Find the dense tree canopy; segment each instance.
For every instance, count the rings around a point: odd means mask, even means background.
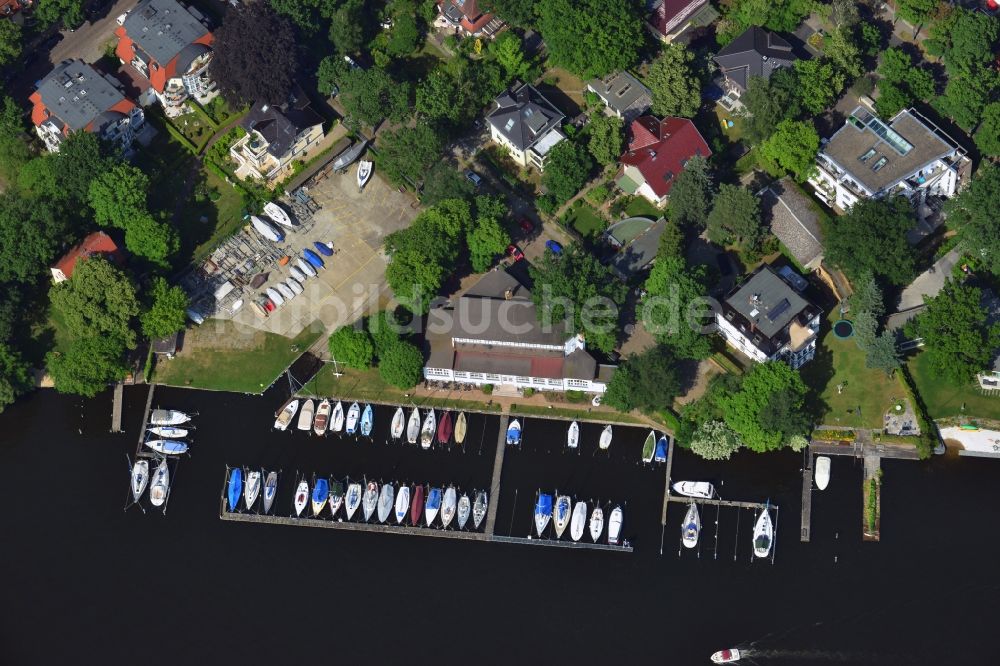
[[[586,182],[593,167],[593,162],[586,148],[571,140],[563,140],[550,150],[542,177],[542,185],[560,202],[564,202],[576,195]]]
[[[384,70],[374,67],[369,69],[349,69],[337,82],[340,88],[340,101],[350,118],[369,126],[374,126],[385,117],[399,123],[410,115],[411,88],[409,83],[396,81]],[[331,65],[329,69],[337,69]]]
[[[762,155],[795,176],[798,181],[805,181],[815,169],[815,161],[820,143],[820,138],[812,122],[784,120],[777,126],[776,130],[759,148]]]
[[[1000,74],[991,67],[982,67],[970,72],[961,71],[950,76],[943,94],[934,101],[935,108],[944,115],[952,119],[965,130],[972,131],[981,121],[984,108],[1000,88]]]
[[[510,235],[501,223],[501,216],[496,214],[496,206],[477,205],[478,214],[467,236],[467,241],[472,267],[475,272],[484,272],[492,266],[497,256],[501,256],[511,241]],[[480,201],[486,197],[479,197]]]
[[[356,53],[361,50],[372,32],[372,20],[373,12],[368,9],[364,0],[345,0],[330,15],[329,38],[339,55]]]
[[[372,366],[375,350],[373,342],[367,331],[355,325],[349,324],[339,328],[329,337],[328,346],[331,356],[339,363],[353,368],[364,369]]]
[[[591,117],[587,127],[588,139],[587,147],[590,153],[599,164],[604,165],[615,163],[623,153],[624,141],[624,127],[622,119],[615,116],[609,116],[596,111]]]
[[[378,369],[380,377],[383,381],[401,389],[408,389],[413,387],[421,380],[424,361],[422,351],[410,342],[398,341],[389,346],[385,353],[380,356]]]
[[[84,6],[84,0],[45,0],[35,3],[33,17],[43,26],[49,26],[60,21],[65,28],[74,29],[80,26],[85,21]]]
[[[722,420],[710,420],[702,424],[694,433],[690,441],[690,449],[697,455],[708,460],[727,460],[742,447],[742,442],[738,434]]]
[[[695,156],[688,160],[671,189],[668,203],[671,223],[675,224],[703,228],[706,222],[713,196],[713,176],[707,159],[701,156]]]
[[[214,33],[213,56],[210,66],[212,75],[226,99],[239,104],[252,104],[260,100],[271,104],[281,104],[287,101],[298,69],[296,40],[290,21],[277,13],[266,2],[242,3],[226,12],[222,25]]]
[[[735,0],[727,5],[723,5],[724,15],[717,28],[717,37],[720,44],[727,44],[752,26],[763,26],[774,31],[790,33],[794,31],[802,20],[812,11],[814,5],[811,0]]]
[[[111,156],[111,144],[102,143],[96,134],[89,132],[74,132],[61,144],[59,152],[41,159],[32,161],[48,167],[43,175],[50,180],[49,186],[53,189],[46,191],[54,195],[61,201],[68,203],[72,209],[86,205],[89,195],[91,181],[98,175],[108,170],[116,162]]]
[[[761,219],[759,201],[748,189],[737,185],[722,184],[706,221],[708,238],[713,242],[724,245],[735,244],[744,249],[756,248],[766,235],[766,230]]]
[[[508,78],[524,80],[529,78],[528,74],[532,68],[532,63],[525,55],[521,40],[512,31],[507,31],[496,37],[490,48],[491,52],[506,73]]]
[[[652,93],[652,112],[659,116],[677,116],[691,118],[696,115],[701,104],[701,90],[700,81],[693,67],[694,53],[684,46],[677,44],[668,44],[663,47],[660,54],[650,66],[645,82]]]
[[[64,351],[50,351],[46,357],[46,366],[54,382],[55,388],[60,392],[93,397],[106,388],[109,383],[120,380],[125,377],[129,369],[123,355],[125,351],[119,340],[100,336],[88,336],[73,340]]]
[[[5,342],[0,342],[0,413],[19,396],[31,388],[32,380],[28,365],[18,351]]]
[[[437,162],[427,171],[423,181],[423,187],[421,191],[421,202],[426,206],[434,206],[446,199],[470,199],[473,194],[474,187],[470,181],[451,164],[446,161],[442,160]]]
[[[375,159],[377,168],[396,185],[413,184],[420,182],[431,166],[441,158],[442,144],[440,137],[426,124],[420,123],[413,127],[404,126],[394,131],[381,135],[379,142],[379,150]]]
[[[600,0],[546,0],[537,5],[538,25],[553,63],[583,77],[603,76],[611,72],[628,68],[638,61],[645,33],[639,15],[637,3]]]
[[[147,193],[149,189],[149,178],[139,169],[129,164],[119,163],[102,172],[95,174],[88,189],[88,201],[94,212],[94,219],[99,225],[116,227],[122,229],[127,228],[132,217],[147,213]]]
[[[915,25],[921,24],[930,18],[938,8],[941,0],[896,0],[896,10],[900,17]]]
[[[144,310],[140,315],[140,321],[144,335],[151,339],[163,338],[183,329],[186,323],[186,313],[189,303],[188,296],[180,286],[171,286],[167,280],[159,276],[154,279],[151,287],[147,292],[145,299],[146,303]]]
[[[1000,201],[1000,167],[989,163],[984,163],[969,184],[955,197],[945,203],[949,226],[956,228],[963,245],[985,268],[996,276],[1000,276],[1000,217],[997,213],[997,208]]]
[[[66,237],[68,231],[65,217],[47,200],[33,200],[24,198],[14,193],[0,194],[0,283],[13,281],[30,282],[39,277],[51,264]]]
[[[136,334],[132,324],[140,309],[135,287],[129,277],[111,263],[99,257],[92,257],[84,261],[78,262],[70,279],[52,287],[50,291],[50,299],[52,306],[70,334],[77,338],[97,336],[119,342],[121,346],[131,349],[136,347]]]
[[[914,226],[915,220],[909,202],[901,197],[890,201],[865,199],[855,204],[827,230],[826,253],[830,260],[845,270],[849,277],[859,276],[866,270],[896,285],[906,284],[913,276],[915,271],[915,260],[913,251],[907,242],[906,235]]]
[[[637,408],[646,411],[670,409],[676,396],[680,390],[680,382],[677,370],[677,362],[670,350],[662,346],[654,346],[640,354],[629,358],[616,369],[603,399],[604,403],[624,412]]]
[[[19,57],[22,47],[21,27],[12,20],[0,21],[0,65],[7,65]]]
[[[974,136],[976,145],[983,154],[993,157],[1000,157],[1000,101],[990,103],[983,108],[981,119],[981,123]]]
[[[877,72],[880,78],[878,85],[879,95],[876,106],[880,114],[887,118],[894,116],[900,110],[909,106],[916,100],[928,100],[933,96],[935,88],[932,74],[914,63],[909,53],[898,48],[891,48],[883,52]]]
[[[487,7],[497,15],[512,25],[523,28],[536,26],[537,18],[535,12],[536,7],[539,3],[538,0],[484,0],[481,6]]]
[[[798,96],[804,109],[813,115],[818,114],[831,105],[844,87],[846,79],[845,73],[841,71],[828,59],[815,59],[803,60],[795,60],[793,67],[798,87]]]
[[[800,114],[800,107],[797,93],[795,89],[796,84],[794,74],[785,70],[779,70],[769,79],[758,77],[751,77],[747,91],[741,98],[746,112],[742,120],[747,140],[753,145],[768,139],[782,120],[794,118]]]
[[[758,452],[765,452],[777,449],[788,444],[791,436],[807,434],[809,426],[808,421],[803,414],[803,404],[807,389],[799,374],[783,361],[754,364],[745,375],[739,391],[720,399],[726,422],[749,449]]]

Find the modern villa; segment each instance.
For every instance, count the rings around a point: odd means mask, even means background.
[[[549,152],[554,146],[565,138],[560,129],[565,116],[531,84],[516,84],[495,99],[495,108],[487,115],[492,141],[506,148],[511,158],[518,164],[525,167],[531,165],[542,171]]]

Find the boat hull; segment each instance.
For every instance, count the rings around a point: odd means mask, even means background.
[[[574,507],[571,520],[570,531],[571,539],[575,542],[579,542],[584,533],[587,521],[587,506],[585,502],[579,501]]]
[[[591,515],[590,522],[590,534],[594,543],[598,542],[603,532],[604,524],[604,519],[603,510],[596,506]]]
[[[690,505],[682,525],[682,543],[687,548],[693,548],[697,545],[701,527],[700,517],[696,504],[692,502]]]
[[[829,484],[830,478],[831,459],[826,456],[819,456],[816,458],[815,473],[815,479],[818,490],[825,490]]]
[[[133,501],[138,502],[146,488],[149,481],[149,464],[147,460],[138,460],[133,464],[131,472],[131,485]]]
[[[410,508],[410,488],[403,484],[396,495],[395,508],[395,516],[397,524],[402,525]]]
[[[714,486],[708,482],[681,481],[673,484],[672,488],[677,494],[689,497],[708,499],[712,499],[715,495]]]

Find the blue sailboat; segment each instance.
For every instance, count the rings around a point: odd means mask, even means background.
[[[668,454],[668,440],[665,435],[661,435],[661,437],[657,440],[654,455],[654,462],[666,462]]]
[[[313,515],[318,516],[323,509],[327,501],[329,494],[329,483],[327,479],[320,477],[315,483],[312,495],[312,505]]]
[[[539,493],[535,508],[535,520],[536,532],[540,538],[551,520],[553,505],[553,499],[552,495],[544,493]]]
[[[441,507],[442,497],[442,492],[440,488],[431,488],[428,494],[424,513],[427,527],[431,527],[436,518]]]
[[[373,427],[373,410],[370,404],[366,404],[361,419],[360,429],[362,436],[369,437]]]
[[[507,429],[506,440],[506,444],[515,446],[520,445],[521,439],[521,426],[518,420],[514,419],[509,425]]]
[[[313,266],[318,269],[321,268],[325,268],[325,264],[320,256],[311,250],[307,248],[302,251],[302,253],[304,258]]]
[[[228,485],[228,503],[230,512],[235,511],[242,493],[242,468],[235,468],[231,470]]]

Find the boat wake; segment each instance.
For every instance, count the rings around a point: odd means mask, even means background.
[[[835,663],[876,664],[913,663],[913,655],[891,654],[871,652],[810,649],[796,650],[771,649],[767,650],[754,648],[741,650],[741,663],[759,664],[771,659],[780,660],[795,660],[789,663],[800,663],[804,661],[809,661]]]

